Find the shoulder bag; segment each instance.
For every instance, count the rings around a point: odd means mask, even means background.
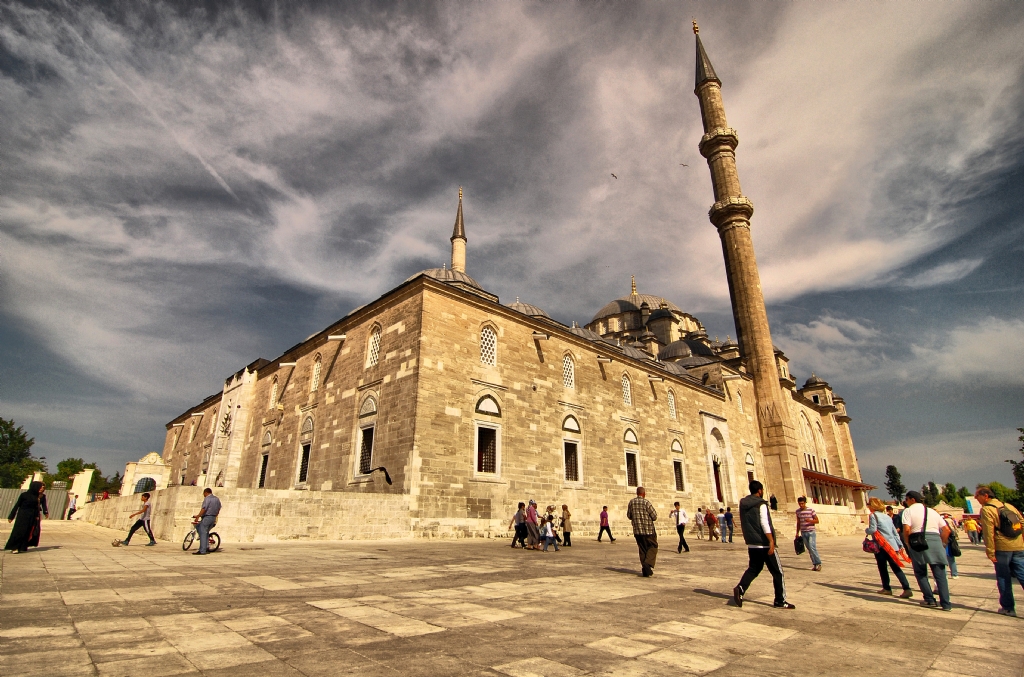
[[[909,534],[908,544],[912,550],[919,552],[927,551],[929,547],[926,536],[926,532],[928,515],[928,509],[926,505],[922,504],[924,508],[924,519],[921,532]]]

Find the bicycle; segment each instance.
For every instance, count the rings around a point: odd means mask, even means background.
[[[197,523],[193,522],[191,531],[185,537],[182,544],[182,548],[185,552],[189,550],[198,536]],[[211,531],[208,538],[208,552],[215,552],[219,549],[221,542],[219,534]]]

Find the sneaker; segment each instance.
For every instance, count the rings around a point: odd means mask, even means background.
[[[951,612],[952,610],[952,606],[950,605],[943,605],[945,606],[941,606],[941,610],[945,612]]]
[[[158,543],[154,541],[146,544],[148,546],[156,546],[157,544]]]
[[[997,612],[998,614],[1003,615],[1014,617],[1017,615],[1014,609],[1007,609],[1000,607]]]
[[[909,599],[913,597],[913,595],[912,591],[908,589],[909,590],[905,590],[898,596],[902,599]]]
[[[877,592],[877,594],[884,595],[892,596],[894,592],[890,589],[882,589]]]
[[[743,591],[740,586],[737,585],[733,590],[733,599],[737,607],[742,607],[743,601]]]
[[[821,571],[821,564],[817,564],[819,565],[815,565],[812,567],[812,571]]]
[[[952,574],[951,579],[957,579],[958,577],[958,575],[953,575]]]
[[[785,602],[781,604],[773,604],[774,608],[785,609],[796,609],[795,605],[788,602]]]
[[[939,604],[934,600],[928,601],[930,600],[924,600],[919,603],[921,607],[934,608],[938,608]]]

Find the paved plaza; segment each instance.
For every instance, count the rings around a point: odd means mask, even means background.
[[[1024,663],[1024,620],[999,616],[992,568],[981,549],[965,545],[958,580],[951,581],[954,609],[951,613],[919,608],[920,594],[909,602],[875,594],[880,585],[873,558],[861,551],[859,537],[821,538],[824,571],[812,573],[808,559],[783,548],[787,591],[797,610],[777,610],[771,607],[771,579],[766,571],[754,584],[742,609],[729,605],[728,594],[747,564],[745,547],[690,539],[692,552],[676,555],[674,535],[664,535],[654,578],[640,578],[634,540],[622,529],[615,545],[579,538],[575,547],[547,553],[509,549],[507,541],[386,541],[225,544],[219,553],[197,558],[173,543],[112,548],[117,532],[79,522],[45,522],[41,548],[20,555],[3,554],[0,594],[0,675],[308,675],[670,676],[683,674],[734,675],[928,675],[1021,676]]]

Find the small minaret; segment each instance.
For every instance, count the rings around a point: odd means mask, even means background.
[[[451,270],[462,273],[466,273],[466,247],[467,239],[465,233],[463,218],[463,206],[462,202],[463,196],[462,188],[460,185],[459,192],[459,199],[457,213],[452,237],[451,238],[452,249],[451,260]]]
[[[791,426],[786,394],[782,390],[750,231],[753,206],[749,199],[742,195],[735,159],[738,137],[736,131],[728,126],[721,94],[721,83],[702,45],[696,20],[692,27],[696,38],[696,66],[695,93],[699,100],[704,132],[698,147],[709,166],[716,201],[709,210],[709,218],[718,230],[722,243],[729,288],[740,353],[754,379],[763,452],[766,456],[767,488],[782,500],[792,503],[804,490],[798,443]],[[767,461],[770,456],[778,457],[778,463]]]

